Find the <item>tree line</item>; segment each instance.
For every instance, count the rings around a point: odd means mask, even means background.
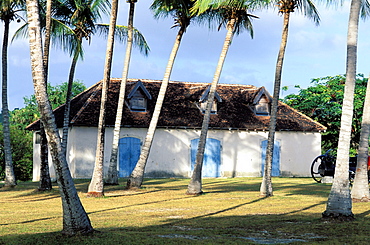
[[[90,38],[92,34],[101,29],[108,35],[100,114],[98,127],[97,150],[93,177],[89,186],[88,194],[92,196],[104,196],[103,169],[104,143],[104,128],[106,95],[109,82],[114,41],[117,34],[124,33],[127,38],[127,49],[120,92],[124,91],[132,43],[136,43],[146,54],[148,46],[143,38],[133,38],[133,33],[139,33],[133,26],[134,6],[137,0],[129,0],[130,8],[129,25],[123,29],[116,25],[118,0],[113,0],[111,4],[108,0],[83,1],[65,0],[40,2],[36,0],[18,1],[13,0],[15,8],[27,7],[27,17],[26,32],[29,40],[33,83],[42,125],[55,169],[63,208],[63,232],[67,234],[87,233],[93,231],[90,220],[79,199],[68,168],[65,152],[68,135],[68,126],[71,79],[69,79],[66,100],[65,123],[61,141],[47,93],[48,55],[49,44],[46,40],[58,30],[59,35],[54,36],[59,42],[65,48],[70,54],[72,58],[70,77],[73,76],[77,58],[82,56],[82,40]],[[174,15],[174,26],[179,28],[170,56],[146,138],[143,145],[138,163],[127,181],[127,188],[140,188],[143,181],[145,167],[174,62],[182,37],[191,22],[198,21],[206,21],[226,28],[225,40],[211,85],[201,131],[196,160],[196,164],[186,194],[197,195],[202,193],[201,172],[208,129],[208,124],[214,96],[227,52],[234,36],[245,30],[253,34],[251,19],[257,17],[254,13],[259,10],[277,5],[279,13],[283,16],[282,38],[276,65],[273,99],[271,103],[271,111],[265,167],[265,173],[261,184],[260,195],[267,197],[273,195],[271,175],[272,159],[277,111],[285,50],[287,45],[290,15],[297,9],[317,23],[320,19],[312,0],[281,0],[277,1],[261,0],[242,1],[238,0],[180,0],[154,0],[151,6],[156,16]],[[353,103],[356,66],[358,24],[360,13],[364,16],[368,15],[369,7],[368,1],[352,0],[349,21],[347,47],[347,67],[338,145],[337,150],[336,174],[323,217],[349,219],[353,218],[351,197],[348,178],[348,165],[353,113]],[[7,101],[3,97],[4,150],[6,162],[6,185],[15,185],[14,173],[11,175],[12,163],[9,139]],[[110,24],[99,27],[93,23],[102,15],[109,12],[111,17]],[[366,177],[367,190],[363,191],[364,200],[369,198],[369,191]],[[3,75],[3,90],[6,94],[6,76]],[[7,20],[13,20],[18,12],[14,11],[13,16]],[[114,171],[108,175],[115,179]],[[363,121],[362,128],[369,127]],[[47,162],[43,162],[42,166],[47,168]],[[122,92],[121,104],[124,99],[124,92]],[[364,150],[360,155],[368,154]],[[42,41],[44,31],[44,44]]]

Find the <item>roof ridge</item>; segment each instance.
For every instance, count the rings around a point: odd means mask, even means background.
[[[249,87],[253,89],[257,89],[258,87],[253,85],[247,84],[234,84],[222,83],[218,83],[218,87],[219,85],[224,86],[236,86],[241,87],[239,86]],[[191,84],[208,85],[212,83],[210,82],[199,82],[181,81],[176,81],[172,80],[168,82],[171,83],[176,83]],[[143,82],[161,82],[164,80],[158,79],[146,79],[132,78],[128,78],[127,81],[132,82],[139,80],[140,80]],[[111,78],[111,80],[117,81],[121,80],[121,78]]]

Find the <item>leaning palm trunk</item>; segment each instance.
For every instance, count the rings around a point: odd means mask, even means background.
[[[64,117],[63,126],[62,143],[62,147],[63,153],[67,156],[68,136],[69,126],[70,106],[72,90],[73,81],[76,67],[78,59],[78,52],[75,52],[74,57],[73,57],[70,69],[68,83],[67,89],[65,106]],[[81,38],[79,41],[82,42]]]
[[[273,192],[271,174],[273,158],[274,146],[276,128],[277,114],[279,96],[281,84],[281,80],[283,67],[283,63],[288,36],[289,22],[290,16],[290,12],[286,12],[288,13],[284,13],[284,21],[281,41],[276,67],[274,87],[274,91],[272,103],[271,107],[271,111],[269,127],[268,140],[266,153],[264,174],[261,185],[260,190],[260,195],[265,197],[272,196]]]
[[[212,105],[214,102],[214,97],[219,79],[221,74],[224,62],[226,58],[227,53],[233,37],[236,20],[235,18],[231,18],[227,24],[227,32],[221,53],[219,59],[218,63],[209,92],[207,101],[207,105],[203,120],[200,138],[197,150],[196,162],[189,185],[188,184],[187,194],[192,195],[197,195],[202,193],[202,168],[208,130]]]
[[[183,35],[186,30],[187,26],[181,26],[175,40],[169,59],[164,76],[157,99],[155,107],[145,140],[141,150],[140,156],[138,161],[134,169],[128,179],[126,189],[136,188],[140,188],[142,184],[144,175],[145,168],[150,150],[153,140],[157,124],[161,110],[167,88],[174,63],[181,41]]]
[[[367,167],[368,157],[369,140],[370,130],[370,84],[369,79],[367,85],[366,95],[364,104],[363,109],[363,114],[362,118],[360,140],[358,152],[356,172],[354,181],[351,193],[352,200],[357,201],[367,202],[370,200],[370,196],[368,178],[368,165]]]
[[[100,112],[99,117],[98,128],[97,145],[95,163],[92,179],[89,185],[88,192],[88,196],[100,197],[104,195],[103,169],[104,159],[104,154],[105,122],[105,111],[108,94],[109,83],[111,71],[113,53],[115,29],[117,17],[118,0],[114,0],[112,3],[112,8],[109,29],[107,44],[106,57],[104,69],[104,77],[102,83],[102,90]]]
[[[352,212],[352,203],[349,186],[349,156],[351,133],[351,129],[353,114],[353,104],[356,75],[357,48],[358,26],[361,0],[352,0],[351,4],[348,29],[347,44],[347,59],[346,80],[345,87],[342,110],[341,123],[338,146],[336,165],[335,174],[330,194],[328,200],[326,209],[322,214],[324,218],[336,218],[348,220],[352,220],[354,216]]]
[[[41,139],[40,150],[40,157],[41,161],[40,168],[40,181],[38,190],[43,191],[52,189],[52,185],[50,176],[48,158],[48,150],[46,134],[42,123],[40,123],[40,135]],[[45,81],[45,85],[47,86],[48,74],[48,70],[50,43],[51,21],[51,14],[52,0],[47,0],[46,13],[45,39],[44,44],[43,62],[44,68]]]
[[[10,20],[4,20],[4,34],[3,38],[2,59],[2,104],[3,126],[4,147],[5,165],[5,186],[12,187],[16,186],[16,180],[13,167],[12,158],[11,142],[10,135],[10,129],[9,114],[7,96],[7,56],[9,33],[9,28]]]
[[[116,115],[115,124],[113,134],[113,140],[109,167],[108,172],[108,176],[105,182],[107,184],[114,185],[118,185],[117,159],[118,151],[118,147],[120,131],[123,112],[124,101],[125,97],[125,91],[127,80],[128,74],[131,55],[133,40],[133,21],[135,5],[135,1],[130,1],[130,5],[128,25],[128,35],[126,51],[124,65],[120,87],[119,99],[118,104]]]
[[[47,95],[45,83],[44,68],[42,60],[42,46],[38,7],[38,2],[35,0],[27,0],[27,14],[29,26],[29,37],[31,60],[32,74],[35,93],[41,117],[41,121],[43,122],[47,135],[53,162],[55,166],[60,195],[61,195],[63,211],[63,233],[69,235],[88,233],[93,231],[90,221],[80,201],[69,170],[66,158],[62,153],[60,140],[58,130],[55,123],[55,119]]]

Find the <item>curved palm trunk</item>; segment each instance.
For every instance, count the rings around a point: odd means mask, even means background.
[[[104,77],[102,83],[102,90],[100,111],[98,127],[97,145],[95,163],[94,170],[91,182],[90,182],[87,195],[95,197],[100,197],[104,195],[103,169],[104,167],[104,149],[105,127],[105,111],[108,94],[109,83],[111,70],[113,52],[114,42],[114,38],[116,22],[117,18],[118,0],[114,0],[112,3],[112,8],[109,29],[107,45],[105,65],[104,68]]]
[[[72,90],[74,76],[77,63],[78,59],[78,53],[76,52],[73,57],[70,69],[68,83],[66,97],[65,109],[64,114],[63,126],[62,143],[62,149],[63,153],[67,156],[68,136],[69,126],[70,106]],[[82,42],[82,38],[78,41]]]
[[[110,161],[107,178],[105,182],[107,184],[114,185],[118,185],[118,180],[117,161],[118,151],[119,137],[120,133],[123,110],[125,95],[125,91],[127,80],[128,74],[131,55],[133,40],[133,22],[135,5],[136,1],[130,1],[130,5],[128,25],[128,35],[126,51],[124,64],[121,83],[120,88],[119,98],[114,129],[113,134],[113,140]]]
[[[275,76],[274,89],[273,98],[271,108],[270,122],[269,127],[268,142],[266,152],[265,165],[264,174],[261,185],[260,190],[260,195],[265,197],[272,196],[273,192],[271,174],[273,158],[274,147],[275,135],[277,116],[278,103],[281,84],[281,80],[283,67],[283,63],[288,37],[289,22],[290,16],[290,12],[286,12],[288,13],[284,13],[284,21],[283,26],[282,37],[278,56],[277,60]]]
[[[347,44],[347,59],[346,80],[345,87],[342,110],[341,123],[338,146],[336,165],[334,180],[332,186],[329,196],[326,209],[323,213],[323,218],[336,218],[348,220],[352,220],[354,216],[352,212],[352,202],[350,194],[348,173],[349,175],[349,154],[353,113],[353,104],[356,75],[357,49],[358,26],[361,1],[359,0],[352,0],[351,5],[348,29]]]
[[[61,144],[52,109],[48,100],[45,83],[44,68],[42,60],[42,45],[40,27],[39,21],[38,4],[37,0],[27,0],[27,14],[29,26],[29,37],[32,73],[35,92],[35,96],[37,100],[42,122],[43,122],[47,135],[53,161],[55,165],[56,172],[59,189],[62,201],[63,213],[63,233],[69,235],[88,233],[93,231],[90,221],[81,203],[74,185],[65,156],[62,153]]]
[[[142,184],[144,175],[145,168],[150,150],[153,140],[157,124],[161,110],[167,88],[172,70],[175,59],[181,42],[182,37],[187,27],[186,25],[185,27],[181,27],[176,37],[169,59],[164,76],[157,99],[155,107],[149,127],[147,133],[144,143],[142,147],[139,159],[133,171],[127,181],[126,189],[140,188]]]
[[[370,199],[369,185],[368,178],[368,165],[367,167],[368,157],[369,140],[370,130],[370,84],[369,79],[367,84],[366,95],[364,104],[363,109],[363,114],[362,118],[360,139],[358,152],[356,172],[354,181],[351,193],[352,200],[357,201],[368,202]]]
[[[203,120],[200,138],[197,150],[196,162],[189,185],[188,184],[187,194],[192,195],[197,195],[202,193],[202,168],[207,135],[212,105],[214,100],[214,97],[219,79],[221,74],[224,62],[230,45],[233,37],[236,20],[234,18],[228,21],[227,28],[227,32],[219,59],[217,67],[215,72],[208,96],[207,105]]]
[[[7,93],[7,56],[9,33],[9,28],[10,20],[4,20],[4,33],[3,37],[2,60],[2,105],[3,125],[4,145],[5,167],[5,186],[12,187],[16,186],[16,180],[13,167],[12,159],[12,155],[10,133],[10,128],[9,115]]]
[[[40,123],[40,135],[41,139],[40,150],[40,158],[41,162],[40,167],[40,181],[38,191],[52,190],[52,186],[49,169],[48,156],[48,150],[46,134],[42,123]],[[51,10],[52,2],[51,0],[47,0],[46,13],[46,18],[45,37],[44,46],[43,61],[45,76],[45,84],[47,87],[48,73],[48,66],[50,43],[51,19]]]

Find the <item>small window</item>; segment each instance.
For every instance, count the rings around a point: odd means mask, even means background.
[[[130,109],[133,111],[146,111],[146,99],[142,97],[133,97],[132,99],[131,97],[130,104]]]
[[[211,110],[211,114],[217,114],[217,103],[215,100],[212,104]],[[202,113],[204,114],[206,110],[207,105],[207,101],[202,102],[200,104]]]
[[[261,116],[268,116],[269,114],[269,105],[268,101],[264,95],[260,100],[258,104],[255,105],[255,111],[256,115]]]

